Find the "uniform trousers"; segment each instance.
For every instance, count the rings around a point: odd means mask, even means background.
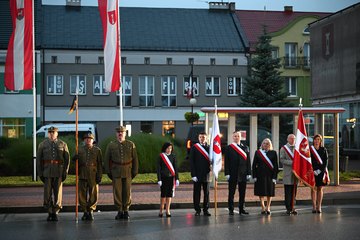
[[[246,192],[246,188],[247,182],[245,181],[239,182],[233,181],[229,181],[228,190],[228,208],[231,212],[232,211],[234,210],[234,197],[236,189],[237,184],[238,185],[239,197],[239,210],[243,210],[244,208],[245,196]]]
[[[287,211],[292,211],[293,209],[293,205],[295,204],[296,190],[297,186],[293,184],[291,185],[284,185],[285,204]]]
[[[194,208],[196,212],[201,212],[200,203],[201,191],[201,187],[203,190],[204,197],[203,200],[203,212],[208,211],[209,207],[209,189],[210,185],[209,182],[194,182],[193,196],[193,198]]]
[[[113,185],[113,189],[114,203],[118,211],[128,211],[131,204],[131,181],[132,181],[131,177],[125,178],[117,177],[119,178],[113,177],[113,182],[112,180]]]
[[[43,202],[44,207],[48,210],[48,213],[53,214],[58,214],[58,213],[62,207],[62,179],[58,177],[45,177],[44,180],[44,204]]]
[[[97,209],[96,208],[98,200],[98,191],[99,189],[98,184],[90,184],[87,179],[80,179],[79,182],[79,203],[84,213],[85,212],[92,212]]]

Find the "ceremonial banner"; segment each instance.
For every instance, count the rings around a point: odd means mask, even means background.
[[[213,164],[213,172],[216,180],[217,178],[218,180],[218,175],[221,170],[222,166],[222,159],[221,144],[219,127],[217,114],[216,112],[214,113],[212,131],[211,135],[210,154],[210,158]]]

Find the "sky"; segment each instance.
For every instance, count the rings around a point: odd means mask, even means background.
[[[263,10],[265,9],[271,11],[282,11],[285,6],[293,6],[293,11],[318,12],[336,12],[354,4],[360,2],[360,0],[233,0],[229,2],[236,2],[236,10]],[[209,1],[201,0],[119,0],[120,7],[142,7],[165,8],[208,8]],[[44,5],[45,4],[65,5],[66,0],[42,0]],[[97,6],[97,0],[81,0],[83,6]],[[222,2],[228,2],[227,0]]]

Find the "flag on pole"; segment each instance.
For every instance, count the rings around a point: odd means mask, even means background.
[[[296,140],[294,152],[293,168],[293,172],[296,177],[306,185],[313,188],[315,185],[315,179],[311,161],[310,151],[304,120],[303,114],[300,108],[298,116],[298,124],[296,136]]]
[[[189,75],[189,85],[187,89],[187,98],[190,99],[194,97],[193,81],[193,65],[191,65],[191,71]]]
[[[222,168],[222,158],[221,143],[219,127],[217,113],[217,111],[215,111],[213,119],[213,123],[211,135],[210,151],[209,155],[213,165],[213,172],[216,180],[217,178],[218,180],[218,175]]]
[[[105,77],[105,89],[109,92],[118,91],[120,88],[121,65],[120,64],[120,44],[119,21],[119,13],[118,0],[98,0],[98,8],[99,10],[103,28],[104,48],[104,55]]]
[[[33,45],[34,38],[33,19],[33,0],[10,0],[10,8],[12,20],[13,31],[9,41],[6,58],[4,79],[5,81],[5,87],[10,90],[24,90],[32,88],[33,80],[33,56],[34,52]]]
[[[71,106],[69,110],[68,114],[72,114],[76,109],[77,111],[77,96],[75,95]]]

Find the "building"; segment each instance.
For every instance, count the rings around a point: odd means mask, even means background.
[[[358,125],[360,112],[360,47],[359,43],[360,37],[360,2],[310,24],[309,28],[311,36],[311,53],[312,59],[311,64],[312,86],[312,102],[313,106],[343,107],[347,111],[340,115],[340,143],[344,149],[344,154],[353,156],[360,155],[360,130]]]

